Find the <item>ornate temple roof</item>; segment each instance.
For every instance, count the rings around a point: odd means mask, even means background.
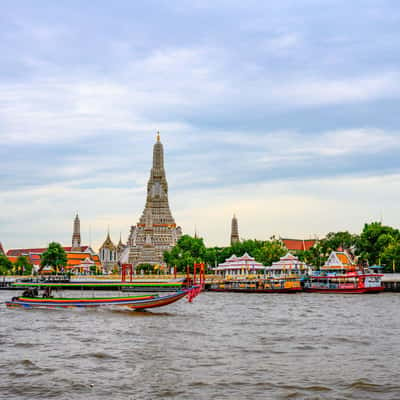
[[[352,269],[355,267],[355,263],[353,261],[351,256],[348,252],[344,251],[332,251],[327,260],[325,264],[320,268],[323,269]]]
[[[100,248],[101,249],[105,248],[111,250],[116,250],[116,247],[112,241],[110,237],[110,235],[108,231],[107,236],[104,242]]]

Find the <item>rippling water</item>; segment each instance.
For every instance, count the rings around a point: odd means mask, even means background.
[[[399,359],[400,349],[400,294],[385,293],[377,295],[257,294],[202,293],[192,304],[182,301],[156,311],[142,312],[103,309],[81,310],[9,310],[0,304],[0,398],[17,399],[231,399],[400,399]],[[0,301],[5,301],[15,294],[10,291],[1,291]]]

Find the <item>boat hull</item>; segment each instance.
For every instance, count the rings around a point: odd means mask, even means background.
[[[45,299],[20,297],[12,301],[6,302],[6,306],[10,308],[64,308],[86,308],[106,306],[126,306],[132,309],[144,309],[164,306],[175,302],[181,299],[188,294],[189,290],[186,290],[163,296],[151,295],[129,297],[101,298],[82,299],[54,298]]]
[[[329,288],[305,288],[304,290],[305,292],[314,293],[332,293],[353,294],[378,293],[383,292],[384,288],[385,287],[370,287],[366,288],[335,288],[337,289]]]
[[[287,288],[265,289],[253,289],[247,288],[249,289],[243,288],[209,288],[208,291],[217,292],[225,292],[246,293],[294,293],[301,292],[303,288]]]

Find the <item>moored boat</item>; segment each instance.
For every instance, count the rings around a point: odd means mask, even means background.
[[[258,293],[293,293],[302,291],[300,280],[297,276],[286,276],[288,277],[274,278],[265,278],[253,279],[249,278],[241,279],[228,279],[212,283],[209,287],[209,291],[224,292]]]
[[[333,274],[323,275],[312,275],[306,283],[304,289],[306,292],[327,293],[346,293],[350,294],[373,293],[378,293],[384,290],[384,288],[381,283],[381,279],[382,275],[370,273],[349,272],[351,273],[347,273],[338,275]]]
[[[331,253],[327,261],[320,271],[316,271],[311,274],[305,283],[304,288],[305,292],[330,293],[346,293],[351,294],[374,293],[378,293],[384,290],[381,280],[383,275],[371,271],[367,268],[358,267],[352,260],[350,254],[345,251],[337,251]]]
[[[209,285],[208,291],[229,292],[258,293],[292,293],[302,291],[300,276],[300,272],[305,268],[305,264],[301,262],[295,257],[288,253],[277,262],[270,267],[265,266],[257,261],[246,252],[243,256],[239,257],[233,255],[213,269],[220,278]]]

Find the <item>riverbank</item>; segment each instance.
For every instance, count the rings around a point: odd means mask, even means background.
[[[116,285],[121,282],[121,275],[114,275],[102,276],[94,275],[92,276],[72,276],[70,282],[76,284],[76,288],[80,290],[120,290],[120,286]],[[159,291],[168,291],[169,289],[163,285],[167,282],[182,282],[187,276],[179,273],[178,275],[157,275],[135,276],[132,281],[134,283],[138,283],[137,287],[133,286],[124,288],[127,291],[154,291],[156,288]],[[384,274],[382,278],[382,283],[386,292],[400,292],[400,273],[394,273],[392,274]],[[0,276],[0,289],[7,290],[20,290],[21,288],[12,286],[13,282],[29,279],[31,277],[25,276]],[[214,275],[206,275],[205,280],[205,290],[209,289],[212,282],[217,282],[220,278]],[[153,285],[157,282],[161,282],[157,288]],[[115,285],[113,288],[110,284]],[[146,283],[150,284],[146,287]],[[26,286],[29,286],[28,281]]]

